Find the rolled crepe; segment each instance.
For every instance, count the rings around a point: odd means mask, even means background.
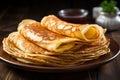
[[[55,32],[49,31],[50,30],[43,28],[45,27],[41,27],[40,23],[34,20],[33,20],[25,19],[27,20],[23,20],[20,24],[19,23],[18,30],[20,33],[21,34],[26,38],[32,42],[36,44],[41,47],[50,51],[58,52],[62,52],[68,50],[70,50],[73,46],[74,48],[77,43],[78,43],[79,39],[75,38],[67,37],[59,34],[53,33]]]
[[[86,41],[94,41],[98,39],[103,36],[103,35],[105,31],[106,30],[101,27],[95,24],[76,24],[68,23],[64,21],[60,20],[60,19],[53,15],[48,15],[50,16],[45,16],[41,21],[41,25],[46,28],[56,33],[64,35],[75,38],[79,38],[80,40],[85,42]]]

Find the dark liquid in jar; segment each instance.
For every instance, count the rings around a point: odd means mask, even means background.
[[[65,16],[81,16],[83,14],[80,12],[75,11],[77,12],[70,12],[72,13],[67,12],[69,13],[66,12]]]
[[[61,19],[68,22],[72,23],[83,24],[87,23],[87,16],[84,16],[85,13],[83,11],[83,13],[79,11],[75,11],[73,12],[65,12],[63,16],[60,16]]]

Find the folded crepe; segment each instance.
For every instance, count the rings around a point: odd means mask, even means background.
[[[38,53],[46,55],[52,55],[53,53],[53,52],[51,52],[43,48],[42,48],[28,40],[29,39],[24,38],[24,36],[23,36],[18,32],[13,32],[11,33],[10,33],[8,37],[6,39],[11,41],[11,43],[13,43],[15,47],[16,47],[21,50],[27,53],[36,53],[37,54]],[[54,53],[55,54],[55,51]]]
[[[21,62],[29,64],[32,64],[46,66],[60,66],[58,67],[63,66],[65,67],[70,66],[74,66],[82,64],[87,61],[88,61],[99,58],[101,56],[109,52],[108,44],[109,46],[109,41],[100,46],[94,46],[88,45],[90,46],[86,45],[85,47],[85,44],[82,48],[78,49],[73,49],[65,52],[59,53],[54,52],[46,50],[46,49],[40,47],[27,39],[18,32],[12,32],[12,34],[11,32],[7,38],[4,38],[3,43],[3,47],[4,51],[5,51],[14,58]]]
[[[94,41],[98,39],[102,36],[104,35],[104,33],[106,30],[95,24],[76,24],[68,23],[64,21],[60,20],[60,19],[53,15],[48,15],[50,16],[45,16],[41,21],[41,25],[46,28],[54,32],[59,34],[68,36],[70,37],[79,38],[80,40],[85,42],[86,41]]]
[[[3,43],[3,47],[4,51],[5,51],[14,58],[18,60],[19,61],[26,63],[33,64],[45,65],[58,66],[55,64],[53,64],[48,61],[50,60],[54,60],[52,61],[58,60],[60,60],[54,57],[48,55],[52,55],[53,52],[48,51],[36,45],[25,38],[18,32],[12,32],[12,34],[11,32],[7,38],[4,38]]]
[[[63,52],[63,51],[71,49],[73,46],[74,48],[76,43],[77,44],[79,40],[80,39],[74,38],[69,37],[54,33],[54,32],[48,30],[41,26],[39,22],[33,20],[27,19],[25,20],[24,20],[19,24],[18,29],[18,30],[24,37],[33,42],[39,46],[50,51],[59,52]]]
[[[18,26],[18,31],[10,33],[7,37],[3,39],[3,50],[13,57],[13,58],[17,59],[17,60],[25,63],[34,64],[45,66],[63,66],[65,67],[70,66],[74,66],[79,65],[87,61],[97,59],[101,56],[106,54],[111,51],[110,50],[108,46],[109,46],[110,40],[104,36],[104,29],[97,25],[91,26],[90,24],[86,24],[84,25],[67,23],[63,21],[60,20],[54,16],[50,19],[48,16],[47,21],[44,17],[43,19],[41,22],[41,23],[34,20],[28,19],[22,20]],[[59,29],[57,28],[60,28],[59,25],[64,25],[64,28]],[[71,27],[67,27],[71,25],[73,27],[69,28]],[[53,21],[53,25],[52,23]],[[49,22],[49,26],[48,24]]]

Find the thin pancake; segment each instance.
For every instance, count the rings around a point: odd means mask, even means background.
[[[64,21],[60,20],[60,19],[53,15],[47,15],[49,16],[45,16],[41,21],[41,25],[46,28],[54,32],[59,34],[64,35],[71,37],[78,38],[82,41],[86,42],[91,41],[95,41],[99,39],[99,38],[103,36],[103,35],[106,30],[95,24],[76,24],[68,23]]]
[[[43,26],[38,22],[34,20],[26,19],[21,22],[18,27],[18,31],[14,32],[9,34],[8,37],[4,38],[3,43],[3,50],[13,57],[13,58],[17,59],[17,60],[25,63],[34,64],[45,66],[63,66],[65,67],[70,66],[74,66],[79,65],[87,61],[93,60],[98,58],[103,55],[104,55],[111,51],[110,50],[108,46],[109,46],[110,40],[105,37],[104,32],[104,29],[98,29],[96,29],[100,27],[86,27],[86,25],[83,27],[79,29],[82,30],[80,34],[81,35],[82,33],[82,37],[80,36],[79,36],[80,38],[73,36],[75,37],[70,37],[71,33],[68,35],[66,35],[71,29],[66,32],[65,29],[69,27],[64,27],[64,31],[62,28],[62,30],[65,35],[60,34],[62,33],[61,31],[59,35],[59,29],[57,33],[55,28],[53,32]],[[67,23],[68,25],[71,23],[62,22],[58,20],[57,22],[57,18],[55,18],[56,22],[56,23],[60,23],[66,26]],[[48,20],[45,21],[45,24],[49,27],[48,25],[49,21],[49,17]],[[76,34],[80,31],[78,30],[78,32],[76,31],[72,33],[72,35]],[[52,29],[59,26],[61,24],[57,24],[58,26],[54,25]],[[73,26],[78,26],[78,24],[72,24]],[[51,29],[51,22],[50,24],[49,23]],[[74,29],[78,29],[79,28],[77,27]],[[53,18],[50,19],[53,21]],[[48,21],[48,24],[47,22]],[[91,33],[92,32],[94,33]]]
[[[55,54],[55,51],[54,53],[47,50],[43,48],[42,48],[35,44],[25,38],[18,32],[13,32],[9,34],[8,39],[13,43],[14,43],[15,46],[21,50],[27,53],[37,53],[47,55]]]
[[[56,52],[65,52],[63,51],[68,50],[75,46],[75,44],[80,40],[76,38],[71,38],[66,36],[60,35],[50,31],[42,27],[41,27],[40,23],[33,21],[33,22],[31,25],[32,20],[23,20],[19,25],[18,30],[24,37],[33,42],[39,46],[48,50]],[[31,23],[26,25],[25,23],[27,23],[29,22]]]
[[[45,52],[50,53],[50,52],[43,49],[42,51],[41,49],[43,48],[41,48],[39,47],[33,43],[30,42],[26,39],[20,34],[18,32],[14,32],[12,33],[6,38],[4,38],[3,43],[3,47],[4,51],[5,51],[14,58],[18,60],[19,61],[30,64],[33,64],[45,66],[63,66],[65,67],[70,66],[74,66],[79,65],[87,61],[88,61],[99,58],[101,56],[109,52],[109,47],[108,49],[109,41],[102,46],[96,47],[96,49],[94,45],[94,47],[89,46],[89,47],[87,46],[83,47],[83,49],[77,51],[80,51],[78,52],[76,51],[75,53],[74,51],[71,53],[66,53],[66,52],[62,54],[60,53],[55,54],[57,53],[55,53],[51,55],[50,54],[46,54]],[[89,48],[90,47],[91,47],[90,50],[88,50]],[[39,51],[38,49],[39,49],[41,50]],[[33,50],[34,49],[36,50]]]

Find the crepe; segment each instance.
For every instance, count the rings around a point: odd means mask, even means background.
[[[78,49],[73,49],[66,52],[60,53],[52,52],[44,49],[38,46],[32,42],[25,38],[18,32],[12,32],[12,34],[11,32],[7,38],[4,38],[3,43],[3,48],[5,52],[6,52],[14,58],[21,62],[29,64],[32,64],[46,66],[56,66],[60,67],[65,66],[63,67],[72,66],[76,66],[84,63],[84,62],[99,58],[101,56],[109,52],[109,47],[108,49],[109,42],[109,40],[107,40],[108,42],[104,43],[104,45],[98,46],[92,46],[88,45],[90,46],[84,45],[82,48]]]
[[[74,38],[69,37],[54,33],[54,32],[48,30],[41,26],[39,22],[32,20],[30,20],[26,19],[28,20],[24,20],[19,24],[18,29],[18,31],[25,37],[29,40],[33,42],[39,46],[50,51],[59,52],[63,52],[63,51],[71,49],[73,46],[74,48],[76,43],[77,44],[79,40],[80,39]]]
[[[64,35],[75,38],[79,38],[80,40],[85,42],[98,40],[102,35],[103,37],[103,35],[106,30],[99,26],[95,24],[76,24],[68,23],[64,21],[60,20],[60,19],[53,15],[47,15],[49,16],[45,16],[41,21],[41,25],[46,28],[54,32],[59,34]]]
[[[53,54],[53,53],[43,48],[42,48],[28,40],[29,39],[24,38],[24,36],[23,36],[18,32],[14,32],[10,33],[8,37],[6,38],[12,42],[10,43],[13,43],[15,47],[16,47],[21,50],[27,53],[36,53],[37,54],[38,53],[46,55],[50,55]],[[54,53],[55,53],[55,52],[54,51]]]
[[[103,55],[104,55],[110,52],[109,46],[110,42],[110,39],[105,37],[105,30],[101,27],[97,25],[91,26],[91,24],[84,24],[84,25],[68,23],[60,20],[57,17],[53,16],[48,16],[47,19],[44,17],[41,22],[36,21],[31,19],[25,19],[23,20],[19,23],[17,31],[10,33],[7,37],[3,39],[3,50],[6,52],[15,59],[21,62],[29,64],[32,64],[44,66],[57,66],[61,67],[76,66],[80,65],[86,62],[87,61],[89,61],[97,59]],[[64,25],[64,28],[58,29],[60,25]],[[53,24],[49,21],[53,21],[53,23],[55,22],[55,25],[51,25]],[[72,25],[72,27],[68,29],[68,25]],[[74,28],[74,31],[69,33],[69,31],[73,30]]]

